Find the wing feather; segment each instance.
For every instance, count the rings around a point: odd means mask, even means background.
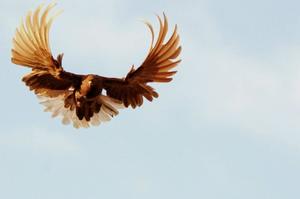
[[[145,22],[151,33],[152,38],[149,52],[141,66],[135,70],[133,66],[127,75],[124,79],[107,78],[104,83],[104,87],[106,90],[108,95],[122,101],[126,107],[131,106],[134,108],[143,104],[143,97],[150,101],[159,96],[147,83],[154,82],[159,82],[163,83],[172,81],[172,77],[177,71],[170,71],[177,66],[181,61],[177,59],[181,52],[181,48],[179,44],[180,39],[177,33],[177,25],[176,25],[172,34],[169,39],[165,42],[168,31],[168,22],[167,18],[165,14],[163,14],[163,20],[158,16],[158,18],[160,29],[157,39],[154,45],[154,31],[153,27],[149,22]]]
[[[13,40],[12,58],[12,62],[16,64],[32,68],[34,70],[43,70],[55,75],[64,69],[62,67],[53,57],[50,49],[49,40],[49,34],[50,28],[55,18],[58,14],[49,17],[50,10],[56,5],[53,3],[47,6],[42,16],[40,16],[41,10],[43,7],[42,5],[37,8],[34,12],[29,12],[26,17],[24,22],[22,21],[21,25],[17,28],[15,36]]]
[[[151,33],[151,45],[147,56],[141,66],[136,69],[133,66],[124,79],[99,77],[101,84],[106,91],[107,96],[101,95],[94,97],[87,97],[85,94],[81,96],[80,90],[82,83],[88,76],[78,75],[63,71],[62,62],[63,54],[61,54],[55,59],[52,54],[50,46],[49,37],[50,29],[54,20],[60,13],[49,15],[56,4],[52,3],[43,9],[43,5],[39,6],[34,12],[29,12],[25,19],[17,29],[13,39],[12,62],[19,65],[31,68],[33,70],[22,79],[31,90],[42,100],[42,104],[46,107],[45,111],[51,111],[53,117],[61,115],[64,124],[69,124],[72,120],[74,128],[89,127],[89,125],[99,125],[101,122],[108,121],[119,113],[117,109],[130,106],[134,108],[143,104],[144,98],[151,101],[159,95],[153,88],[147,84],[153,82],[170,82],[176,71],[171,70],[181,62],[177,58],[180,54],[179,37],[177,33],[177,25],[169,39],[165,42],[168,31],[168,22],[167,17],[163,13],[163,20],[157,15],[160,29],[156,41],[153,27],[150,23],[145,22]]]
[[[60,78],[60,74],[63,72],[62,63],[62,54],[57,57],[57,59],[54,59],[51,52],[49,42],[49,33],[52,22],[57,15],[58,14],[49,16],[50,12],[55,7],[55,2],[47,6],[41,14],[44,5],[40,5],[34,12],[29,11],[25,19],[17,29],[13,39],[12,62],[18,65],[25,66],[31,68],[32,72],[23,77],[23,80],[30,89],[35,91],[36,94],[40,95],[44,95],[47,97],[57,97],[57,90],[64,91],[62,90],[67,90],[71,87],[73,83],[70,79]],[[74,74],[73,77],[77,77]]]

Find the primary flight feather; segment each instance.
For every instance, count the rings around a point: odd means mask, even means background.
[[[147,22],[146,23],[152,34],[152,40],[150,50],[143,63],[135,70],[133,66],[125,78],[110,78],[92,74],[84,75],[80,75],[68,72],[63,69],[62,64],[63,53],[56,58],[52,55],[49,42],[49,33],[52,22],[57,15],[48,15],[56,4],[50,4],[42,11],[43,6],[39,6],[34,12],[29,12],[25,20],[17,29],[13,39],[12,62],[18,65],[29,67],[33,70],[22,79],[29,88],[41,99],[41,103],[46,107],[45,111],[51,112],[54,117],[60,115],[64,124],[68,124],[72,122],[75,128],[88,127],[91,125],[98,125],[102,122],[107,121],[118,114],[118,109],[125,107],[130,107],[135,108],[142,105],[144,98],[150,101],[158,97],[158,93],[147,83],[156,82],[170,82],[176,71],[171,70],[178,65],[181,60],[177,59],[181,51],[179,44],[179,38],[176,25],[171,37],[166,41],[166,35],[168,31],[168,22],[165,14],[162,20],[159,16],[160,30],[156,40],[154,43],[154,30],[151,24]]]

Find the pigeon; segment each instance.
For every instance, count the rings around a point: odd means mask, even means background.
[[[50,13],[57,4],[53,3],[46,6],[41,5],[33,12],[29,12],[21,24],[16,30],[13,40],[13,44],[11,61],[15,64],[26,67],[31,68],[30,73],[24,76],[22,80],[37,96],[45,107],[45,112],[51,112],[53,117],[60,116],[63,124],[72,124],[76,128],[87,128],[91,126],[97,126],[103,122],[110,121],[112,117],[118,115],[119,109],[131,107],[132,108],[140,107],[145,99],[151,101],[159,96],[157,92],[148,84],[155,82],[164,83],[172,81],[172,76],[178,71],[172,71],[182,60],[178,58],[181,52],[181,47],[179,43],[179,36],[177,32],[177,24],[171,35],[166,39],[168,31],[168,20],[164,13],[163,18],[157,16],[160,28],[157,38],[155,40],[154,28],[149,22],[145,22],[151,33],[152,39],[150,48],[146,57],[140,66],[136,68],[133,65],[126,76],[122,78],[106,77],[95,74],[77,74],[64,70],[62,61],[63,59],[63,54],[59,54],[55,59],[51,51],[49,41],[49,34],[51,26],[54,20],[60,13],[56,14]]]

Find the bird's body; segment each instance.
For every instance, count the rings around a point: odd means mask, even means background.
[[[176,28],[168,41],[163,44],[168,28],[167,20],[165,16],[163,22],[159,17],[160,27],[159,35],[155,44],[153,44],[154,36],[154,32],[152,26],[146,22],[152,33],[152,44],[148,55],[142,65],[135,70],[133,66],[125,78],[109,78],[93,74],[81,75],[65,71],[62,65],[63,54],[58,55],[56,59],[52,56],[49,43],[49,30],[54,17],[48,19],[48,14],[55,4],[50,4],[40,17],[41,6],[33,13],[28,14],[26,20],[17,30],[13,41],[14,47],[12,51],[12,62],[16,64],[32,68],[32,72],[22,78],[26,84],[42,101],[41,103],[46,107],[46,111],[52,112],[54,116],[61,115],[65,124],[72,122],[75,128],[88,127],[90,124],[97,125],[104,121],[108,121],[114,116],[118,114],[118,109],[131,106],[133,108],[143,105],[143,97],[150,101],[159,96],[148,83],[153,82],[168,82],[172,80],[171,76],[177,71],[169,71],[181,61],[176,59],[180,52],[182,47],[178,47],[179,39]]]

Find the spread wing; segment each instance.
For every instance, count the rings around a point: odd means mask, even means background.
[[[39,6],[33,13],[29,12],[25,20],[16,31],[15,37],[13,38],[12,61],[15,64],[31,68],[33,70],[22,79],[29,88],[35,92],[41,101],[41,104],[45,106],[45,111],[52,112],[53,117],[60,115],[64,124],[73,122],[73,126],[77,128],[82,127],[89,127],[90,125],[98,125],[104,121],[109,121],[114,116],[118,114],[117,108],[121,108],[121,103],[118,101],[109,97],[101,95],[88,99],[78,92],[84,78],[84,75],[78,75],[63,71],[62,62],[63,55],[58,55],[57,60],[52,55],[49,43],[49,33],[51,25],[54,19],[59,14],[48,16],[51,10],[56,4],[51,4],[45,8],[44,13],[40,13],[43,6]]]
[[[151,24],[146,22],[146,24],[149,28],[151,32],[152,36],[152,41],[151,45],[150,50],[146,58],[140,67],[135,70],[133,67],[124,79],[110,78],[105,79],[104,83],[104,87],[107,91],[107,95],[122,101],[126,107],[131,106],[134,108],[137,106],[141,106],[143,102],[143,97],[150,101],[158,97],[158,93],[151,87],[146,83],[155,82],[169,82],[173,79],[171,77],[177,72],[171,70],[175,67],[182,61],[177,59],[181,51],[181,46],[179,46],[179,36],[177,33],[177,26],[175,26],[173,33],[166,43],[165,40],[168,30],[168,21],[165,15],[163,21],[159,16],[158,18],[160,25],[160,29],[158,37],[156,41],[155,45],[153,45],[154,37],[154,32],[153,28]]]
[[[38,7],[34,13],[29,12],[24,22],[17,28],[13,42],[12,56],[11,60],[15,64],[28,67],[32,69],[31,73],[22,78],[23,80],[30,89],[35,91],[35,93],[43,96],[54,97],[59,90],[61,92],[70,88],[72,82],[59,77],[63,69],[61,65],[63,55],[59,55],[56,60],[53,58],[49,43],[49,31],[55,16],[48,17],[49,13],[56,4],[50,4],[45,10],[43,14],[40,17],[40,12],[42,8],[42,5]]]
[[[54,6],[54,4],[50,4],[45,10],[40,18],[40,12],[42,8],[42,5],[38,7],[34,13],[30,11],[27,16],[24,22],[17,28],[15,36],[13,39],[12,62],[16,64],[32,68],[33,70],[37,70],[46,71],[53,75],[57,74],[58,72],[62,70],[61,63],[62,56],[60,56],[58,60],[55,60],[52,55],[49,43],[49,32],[50,28],[55,16],[48,17],[49,13]]]

